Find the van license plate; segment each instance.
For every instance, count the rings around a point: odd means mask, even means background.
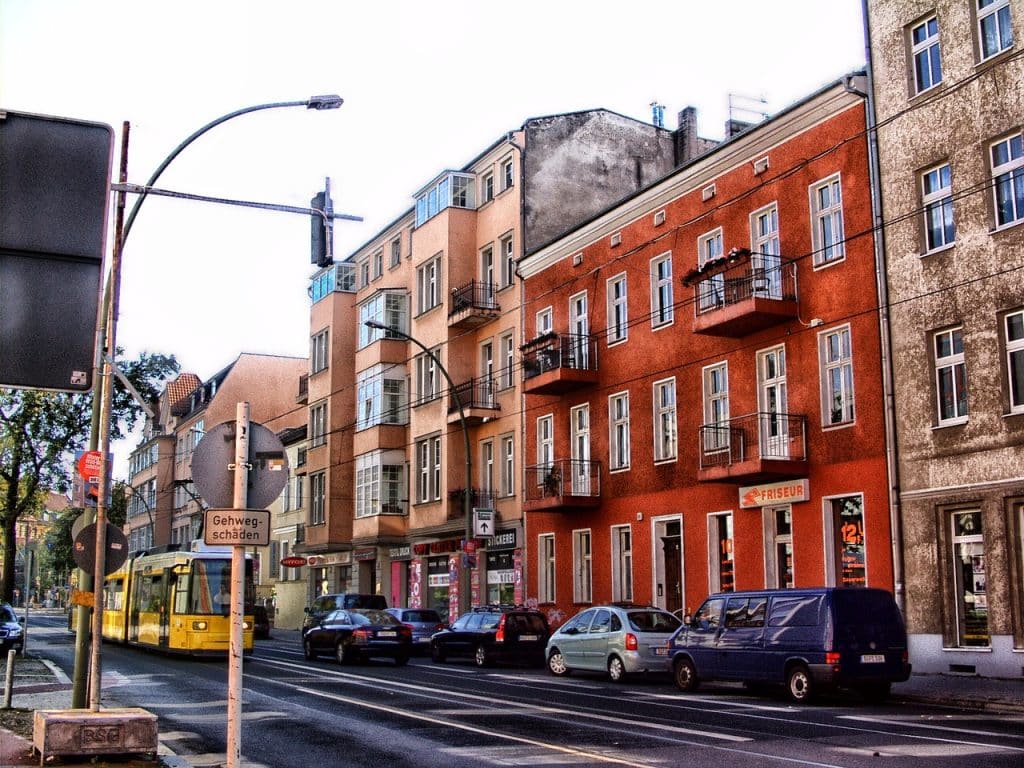
[[[885,656],[881,654],[865,654],[861,656],[861,663],[867,664],[880,663],[885,663]]]

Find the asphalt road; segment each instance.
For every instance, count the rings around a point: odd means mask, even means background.
[[[691,696],[679,693],[666,677],[613,684],[602,676],[577,674],[556,679],[544,670],[513,668],[478,669],[467,662],[434,663],[422,657],[401,668],[386,661],[340,667],[333,659],[303,660],[296,633],[277,631],[273,640],[261,641],[244,665],[242,752],[245,766],[291,767],[378,766],[440,767],[593,765],[696,766],[727,764],[731,768],[801,766],[909,766],[986,768],[1024,765],[1024,719],[1019,715],[984,714],[904,704],[868,705],[853,696],[830,696],[813,706],[793,706],[778,692],[749,693],[736,686],[707,686]],[[220,765],[224,760],[227,700],[227,663],[170,657],[105,644],[103,706],[142,706],[159,715],[161,739],[196,766]],[[49,632],[33,649],[71,670],[73,649],[72,637]]]

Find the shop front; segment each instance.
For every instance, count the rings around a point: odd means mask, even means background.
[[[486,581],[485,602],[490,605],[509,604],[523,604],[522,553],[518,546],[517,528],[497,530],[494,537],[488,540],[485,553]]]

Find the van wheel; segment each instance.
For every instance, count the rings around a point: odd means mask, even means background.
[[[489,661],[486,649],[482,644],[476,646],[474,652],[474,661],[477,667],[484,667],[488,665]]]
[[[612,682],[623,682],[626,676],[626,672],[622,660],[617,656],[612,656],[608,662],[608,675]]]
[[[860,688],[860,692],[866,701],[873,704],[878,704],[882,703],[889,697],[891,690],[891,683],[876,683],[866,685]]]
[[[433,662],[438,663],[444,663],[446,658],[445,654],[442,648],[438,645],[432,645],[431,650],[431,657]]]
[[[303,641],[303,648],[304,656],[306,660],[313,660],[316,658],[316,654],[309,640],[307,639]]]
[[[797,703],[809,703],[816,697],[816,690],[808,669],[803,664],[799,664],[792,667],[788,672],[786,684],[787,688],[787,692],[791,700]]]
[[[548,668],[551,673],[556,676],[563,676],[568,674],[569,670],[566,664],[563,656],[557,648],[551,652],[547,662]]]
[[[674,682],[679,690],[686,692],[694,692],[698,687],[700,682],[693,662],[690,659],[684,658],[677,661],[674,666],[673,673]]]

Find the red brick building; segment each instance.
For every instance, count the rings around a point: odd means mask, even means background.
[[[893,589],[893,556],[880,337],[863,78],[851,75],[730,139],[522,260],[525,485],[526,593],[557,623],[588,604],[617,600],[692,610],[711,591],[771,586],[868,585]]]

